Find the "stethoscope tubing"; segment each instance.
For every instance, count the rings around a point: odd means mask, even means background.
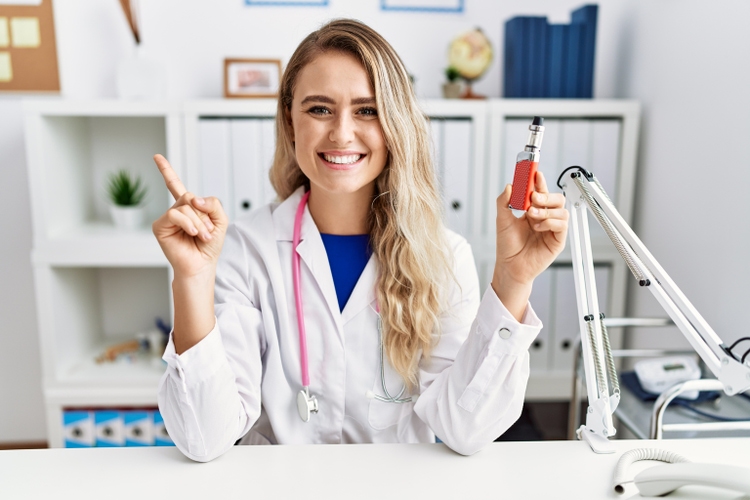
[[[296,310],[299,335],[300,351],[300,358],[302,377],[302,384],[305,389],[309,388],[309,379],[308,356],[305,325],[303,311],[302,293],[300,283],[300,257],[297,251],[301,236],[301,222],[306,204],[311,191],[307,191],[303,196],[298,206],[295,217],[293,236],[293,249],[292,253],[293,261],[293,280]]]
[[[292,264],[294,293],[300,346],[300,362],[303,388],[298,398],[304,398],[303,402],[298,399],[298,408],[303,421],[307,422],[311,412],[318,412],[316,396],[311,396],[309,390],[309,368],[307,347],[300,274],[301,262],[297,249],[301,239],[301,224],[307,202],[311,191],[307,191],[302,197],[296,211],[293,232]],[[378,331],[380,343],[380,367],[381,383],[385,397],[373,394],[374,398],[379,401],[394,403],[408,403],[413,401],[413,397],[402,398],[405,391],[405,385],[396,396],[392,396],[387,389],[384,368],[384,349],[382,335],[382,326],[379,307],[376,303],[376,312],[378,316]]]

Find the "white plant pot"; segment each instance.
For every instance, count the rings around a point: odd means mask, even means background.
[[[460,82],[445,82],[442,86],[443,97],[447,99],[456,99],[461,97],[462,86]]]
[[[116,227],[120,229],[133,230],[141,228],[143,224],[145,216],[145,208],[142,206],[124,206],[110,205],[109,208],[112,219]]]

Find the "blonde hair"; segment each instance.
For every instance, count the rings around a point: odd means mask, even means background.
[[[305,38],[293,54],[285,70],[280,86],[276,124],[277,137],[275,155],[270,174],[272,184],[281,199],[286,199],[301,185],[309,186],[309,181],[297,164],[292,139],[292,126],[287,117],[291,109],[297,76],[302,69],[323,52],[338,51],[352,55],[362,63],[374,90],[379,120],[388,150],[388,158],[384,169],[377,179],[368,226],[370,230],[370,244],[379,266],[379,275],[376,290],[382,321],[385,351],[390,363],[411,388],[418,383],[418,366],[421,355],[429,356],[432,346],[432,333],[438,329],[444,291],[448,279],[453,276],[443,220],[442,205],[430,152],[430,143],[427,118],[418,106],[409,75],[396,52],[379,34],[361,22],[343,19],[331,21]]]

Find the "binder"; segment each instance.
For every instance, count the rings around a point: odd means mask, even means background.
[[[564,119],[560,121],[560,155],[561,166],[564,168],[575,165],[585,167],[591,164],[591,120],[573,119]]]
[[[200,119],[198,125],[200,173],[201,171],[200,188],[196,192],[203,196],[214,196],[220,200],[230,221],[234,219],[233,203],[230,136],[229,119]]]
[[[95,445],[94,419],[92,411],[74,410],[68,410],[63,412],[63,424],[64,448],[88,448]]]
[[[554,288],[553,326],[552,355],[552,370],[572,375],[576,347],[580,339],[580,332],[575,287],[574,273],[572,266],[561,266],[556,268],[556,280]],[[608,310],[610,273],[608,266],[595,266],[595,279],[600,311],[606,314]]]
[[[152,414],[153,418],[153,424],[154,446],[175,446],[172,440],[169,436],[165,426],[163,418],[158,410],[154,410]]]
[[[608,119],[592,121],[591,129],[591,162],[589,167],[601,184],[606,192],[617,206],[617,180],[619,169],[618,163],[619,159],[621,124],[619,120]]]
[[[443,126],[444,164],[442,184],[444,191],[444,210],[448,227],[458,233],[466,237],[470,235],[469,200],[470,179],[471,167],[473,161],[472,140],[472,122],[468,119],[445,119]]]
[[[504,55],[503,95],[510,98],[515,97],[591,98],[593,94],[594,59],[598,6],[588,5],[573,11],[570,24],[549,24],[546,17],[538,16],[519,16],[506,21],[504,38],[505,42]]]
[[[593,93],[595,50],[598,9],[598,5],[586,5],[572,12],[571,19],[571,23],[580,25],[582,29],[579,51],[579,55],[580,67],[579,72],[580,76],[577,96],[583,98],[593,98]]]
[[[258,180],[258,184],[261,188],[261,205],[267,204],[276,200],[277,195],[270,181],[269,174],[273,161],[275,150],[275,119],[274,117],[260,119],[260,161],[256,177]]]
[[[545,88],[547,49],[547,29],[548,23],[546,17],[535,16],[527,18],[528,28],[528,50],[529,54],[528,65],[528,71],[526,79],[527,97],[545,97]]]
[[[444,148],[443,129],[444,119],[440,118],[430,118],[430,127],[432,143],[432,149],[434,170],[436,178],[442,182],[443,178],[443,172],[444,158],[443,152]],[[441,192],[442,190],[442,183],[441,185]]]
[[[556,186],[557,178],[562,170],[560,162],[560,145],[561,121],[557,119],[545,119],[544,124],[545,128],[542,146],[540,152],[541,156],[538,167],[538,171],[542,172],[547,182],[547,187],[550,192],[560,192],[560,189]],[[528,126],[531,122],[530,118],[527,123],[526,137],[528,135]]]
[[[528,70],[527,54],[528,46],[528,19],[525,17],[516,17],[507,21],[505,25],[505,46],[504,51],[505,55],[504,68],[505,73],[504,78],[504,97],[512,98],[521,97],[528,97],[524,93],[527,89],[525,76]]]
[[[547,30],[548,30],[547,39],[547,63],[545,97],[554,98],[560,98],[564,97],[564,81],[563,76],[565,69],[564,61],[566,61],[568,48],[567,43],[569,36],[569,25],[557,24],[549,24]]]
[[[94,413],[95,435],[96,437],[95,441],[97,447],[119,447],[125,444],[124,434],[123,415],[121,411],[115,410],[96,410]]]
[[[530,368],[532,372],[544,372],[550,370],[550,332],[553,326],[551,322],[552,292],[554,285],[555,272],[554,268],[549,268],[535,279],[529,301],[543,325],[542,329],[537,337],[529,349],[530,359]]]
[[[146,446],[152,446],[154,443],[152,416],[150,411],[140,410],[129,410],[123,412],[125,446],[129,447]]]
[[[582,40],[584,27],[582,24],[571,24],[568,28],[568,49],[566,53],[564,68],[565,71],[564,76],[563,97],[570,98],[575,98],[582,97],[580,90],[581,84],[580,79],[581,63],[580,59],[581,55],[580,45]]]
[[[233,192],[233,205],[232,210],[236,220],[263,204],[262,187],[259,183],[258,169],[260,168],[261,157],[260,146],[260,121],[256,119],[230,119],[232,188]]]

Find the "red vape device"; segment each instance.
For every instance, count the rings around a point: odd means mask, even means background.
[[[529,127],[530,135],[524,150],[517,155],[510,204],[510,208],[518,210],[527,211],[531,204],[530,198],[533,191],[537,169],[540,158],[540,152],[544,129],[543,122],[543,118],[536,116]]]

